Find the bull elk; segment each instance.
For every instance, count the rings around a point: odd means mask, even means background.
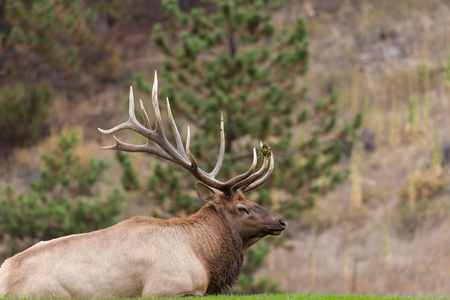
[[[71,235],[41,242],[5,261],[0,269],[0,297],[61,298],[105,298],[175,296],[218,294],[234,284],[242,268],[245,250],[267,235],[279,235],[287,226],[286,221],[280,216],[245,198],[243,193],[258,187],[268,179],[274,168],[273,153],[264,157],[261,168],[255,172],[258,158],[253,148],[253,163],[247,172],[223,182],[215,178],[221,168],[224,156],[224,137],[223,118],[221,114],[221,140],[217,162],[213,170],[208,173],[200,168],[190,149],[190,134],[188,126],[185,151],[167,99],[167,109],[171,128],[175,137],[175,148],[165,135],[157,98],[157,79],[156,71],[152,93],[152,103],[155,115],[155,128],[151,129],[149,118],[141,101],[143,124],[136,120],[132,88],[130,87],[129,120],[109,130],[98,129],[106,135],[127,129],[137,132],[148,140],[145,145],[135,145],[124,143],[115,137],[115,145],[101,148],[133,152],[148,152],[177,164],[190,172],[198,181],[196,188],[199,198],[207,203],[199,211],[187,218],[176,218],[165,220],[149,217],[133,217],[108,228],[87,233]]]

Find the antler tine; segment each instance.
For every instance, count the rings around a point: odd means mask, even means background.
[[[234,177],[226,182],[222,183],[213,177],[216,177],[206,173],[198,167],[198,164],[191,151],[190,146],[190,130],[188,125],[187,135],[186,148],[187,155],[191,163],[191,169],[196,170],[193,174],[199,179],[203,182],[209,185],[222,191],[227,194],[232,194],[233,192],[232,187],[237,183],[245,179],[251,175],[255,169],[257,164],[257,157],[255,148],[253,148],[253,162],[251,166],[248,171],[240,175]],[[220,156],[224,155],[219,154],[219,162],[223,160]],[[216,171],[218,172],[220,168]]]
[[[122,142],[115,136],[112,137],[115,139],[116,143],[113,145],[101,147],[101,149],[106,150],[122,150],[120,146],[120,145],[124,143]]]
[[[190,146],[190,130],[189,125],[187,129],[186,152],[188,157],[191,163],[191,167],[189,171],[198,179],[209,186],[215,188],[224,192],[224,193],[229,194],[231,190],[228,188],[231,186],[230,184],[221,182],[214,177],[202,170],[202,169],[198,168],[198,164],[191,151]]]
[[[270,161],[270,165],[268,170],[266,174],[262,177],[256,181],[246,187],[242,189],[243,192],[247,192],[251,190],[256,188],[268,180],[268,179],[272,173],[274,168],[274,160],[273,153],[271,153]]]
[[[219,181],[215,178],[221,167],[223,161],[224,153],[224,137],[223,120],[223,116],[221,113],[221,143],[220,147],[218,160],[214,169],[210,174],[206,173],[202,170],[198,168],[198,163],[194,157],[191,151],[190,146],[190,130],[189,125],[187,131],[186,152],[188,157],[191,162],[191,169],[197,170],[194,174],[198,179],[207,184],[224,192],[225,194],[230,195],[237,191],[232,187],[251,176],[257,165],[257,157],[256,150],[257,149],[253,148],[253,162],[251,166],[248,171],[233,178],[223,183]],[[259,177],[260,175],[252,177],[255,179]],[[259,171],[257,173],[261,174],[263,172]]]
[[[188,125],[186,147],[187,156],[191,162],[191,173],[198,179],[210,186],[218,189],[225,193],[228,196],[232,195],[237,189],[234,188],[235,185],[247,179],[251,176],[257,165],[257,157],[256,150],[257,149],[253,148],[253,162],[251,166],[248,171],[233,178],[223,183],[215,179],[215,175],[208,174],[199,168],[198,169],[198,164],[192,153],[190,149],[190,130]],[[223,155],[222,150],[219,155],[218,162],[221,166],[223,159]],[[259,170],[257,176],[252,176],[252,181],[259,177],[263,171]],[[213,170],[217,173],[220,169],[220,167]],[[266,174],[264,182],[270,176]],[[221,143],[221,148],[224,147],[224,143]],[[244,181],[247,183],[251,183],[251,181]],[[264,164],[267,166],[267,163]],[[262,184],[263,182],[259,183]]]
[[[126,129],[130,129],[136,131],[145,137],[149,138],[152,136],[151,131],[138,122],[136,117],[135,114],[134,99],[132,87],[130,85],[129,104],[129,117],[127,121],[116,126],[108,130],[106,130],[99,128],[98,129],[101,133],[106,134],[116,133],[117,132]]]
[[[186,147],[186,151],[188,159],[191,161],[191,167],[192,169],[196,169],[198,168],[198,164],[196,160],[192,154],[190,147],[190,128],[188,125],[187,130],[187,134]]]
[[[157,76],[157,72],[155,71],[153,88],[152,89],[152,103],[155,115],[155,130],[160,131],[158,132],[163,132],[163,128],[161,115],[159,107],[158,99],[157,94],[158,81]]]
[[[248,171],[229,180],[225,183],[225,186],[229,187],[230,191],[233,192],[233,191],[232,187],[238,183],[244,180],[250,176],[253,172],[255,170],[257,163],[257,159],[256,150],[257,149],[253,148],[253,162],[251,166]]]
[[[232,187],[233,191],[235,191],[239,189],[244,189],[245,191],[245,187],[249,185],[254,181],[260,177],[266,170],[269,163],[269,159],[266,157],[264,157],[263,163],[260,169],[244,180],[241,181]]]
[[[223,114],[221,111],[220,116],[221,121],[220,126],[220,131],[221,139],[219,151],[219,155],[215,166],[214,169],[208,174],[214,177],[217,175],[221,168],[223,162],[225,150],[225,142],[224,123]]]
[[[151,130],[151,126],[149,118],[145,108],[141,99],[140,100],[140,106],[144,123],[144,127],[145,127],[150,130]]]
[[[170,99],[166,98],[167,102],[167,106],[168,114],[170,122],[171,127],[175,137],[177,149],[177,153],[178,151],[184,158],[188,159],[188,158],[184,149],[181,137],[179,131],[175,122],[172,114],[170,105],[169,100]]]
[[[116,140],[116,144],[109,146],[101,147],[101,149],[106,150],[119,150],[129,152],[147,152],[152,153],[173,162],[176,162],[172,157],[165,152],[163,150],[160,146],[156,144],[151,141],[150,142],[143,145],[135,145],[126,143],[121,141],[115,136],[112,137]]]

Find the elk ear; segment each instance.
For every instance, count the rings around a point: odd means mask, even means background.
[[[222,196],[221,198],[220,192],[200,182],[196,182],[196,187],[198,195],[201,200],[214,206],[215,207],[222,203],[221,202]]]

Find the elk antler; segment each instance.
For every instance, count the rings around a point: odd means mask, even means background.
[[[133,94],[132,87],[130,87],[129,105],[129,117],[127,121],[118,125],[111,129],[105,130],[98,128],[101,133],[108,134],[115,133],[122,130],[127,129],[134,131],[148,139],[145,145],[135,145],[122,142],[118,138],[113,136],[117,144],[101,148],[107,150],[119,150],[129,152],[146,152],[154,154],[179,165],[189,171],[196,178],[203,183],[221,191],[228,197],[232,195],[239,189],[245,192],[254,189],[266,181],[270,176],[274,167],[274,161],[273,154],[270,152],[270,158],[264,155],[264,160],[261,167],[257,172],[253,173],[257,164],[257,157],[255,148],[253,148],[253,162],[248,171],[232,178],[224,182],[220,181],[215,178],[220,170],[224,158],[225,146],[225,140],[223,114],[220,114],[220,133],[221,139],[218,158],[214,169],[208,173],[198,167],[198,164],[191,151],[190,146],[190,130],[188,125],[187,131],[186,150],[184,149],[181,137],[171,112],[169,101],[167,97],[167,109],[171,128],[175,137],[176,149],[167,139],[164,132],[157,96],[157,89],[158,83],[156,70],[152,92],[152,103],[155,116],[155,129],[151,129],[149,117],[140,99],[140,103],[143,119],[143,124],[139,123],[135,115],[134,99]]]

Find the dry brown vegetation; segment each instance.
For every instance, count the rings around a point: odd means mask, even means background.
[[[304,213],[301,220],[291,221],[286,244],[272,251],[259,275],[277,283],[285,291],[293,293],[353,293],[443,297],[450,295],[450,167],[450,140],[448,133],[450,126],[450,35],[450,2],[443,0],[306,0],[298,1],[288,0],[285,10],[276,15],[277,25],[289,26],[300,14],[309,20],[312,58],[308,74],[299,85],[308,85],[308,99],[314,99],[326,95],[333,89],[340,89],[342,119],[350,118],[357,111],[364,111],[363,127],[367,137],[342,164],[350,164],[352,173],[348,181],[318,201],[317,207]],[[133,73],[138,72],[148,76],[159,67],[162,56],[149,41],[150,25],[162,19],[158,5],[146,6],[143,0],[130,8],[130,14],[104,34],[111,37],[108,46],[120,59],[112,57],[97,74],[83,74],[77,83],[58,90],[54,100],[49,123],[54,124],[52,131],[59,132],[63,126],[80,126],[87,141],[80,153],[88,153],[115,163],[111,152],[101,152],[100,145],[108,144],[97,131],[97,127],[106,128],[125,119],[124,101]],[[28,182],[37,176],[41,156],[55,140],[51,136],[32,148],[18,150],[2,163],[0,191],[10,182],[21,191],[26,190]],[[142,195],[136,194],[127,199],[128,209],[124,217],[143,213],[148,204],[139,201]],[[141,175],[146,176],[152,159],[136,155],[131,158],[139,162]],[[120,182],[120,174],[111,173],[109,181]],[[102,81],[105,72],[113,76]]]
[[[352,171],[351,179],[321,200],[315,209],[304,214],[302,220],[290,228],[291,237],[286,248],[279,248],[271,253],[266,266],[259,274],[279,283],[281,288],[293,293],[341,293],[388,294],[418,296],[449,296],[450,290],[448,258],[450,254],[450,214],[448,158],[445,154],[450,123],[448,99],[449,93],[450,23],[447,17],[450,12],[450,7],[446,1],[303,1],[301,5],[293,5],[287,15],[305,14],[310,20],[312,59],[310,71],[306,79],[312,98],[335,87],[341,89],[341,105],[349,112],[364,110],[364,130],[369,133],[374,151],[354,151],[348,162]]]

